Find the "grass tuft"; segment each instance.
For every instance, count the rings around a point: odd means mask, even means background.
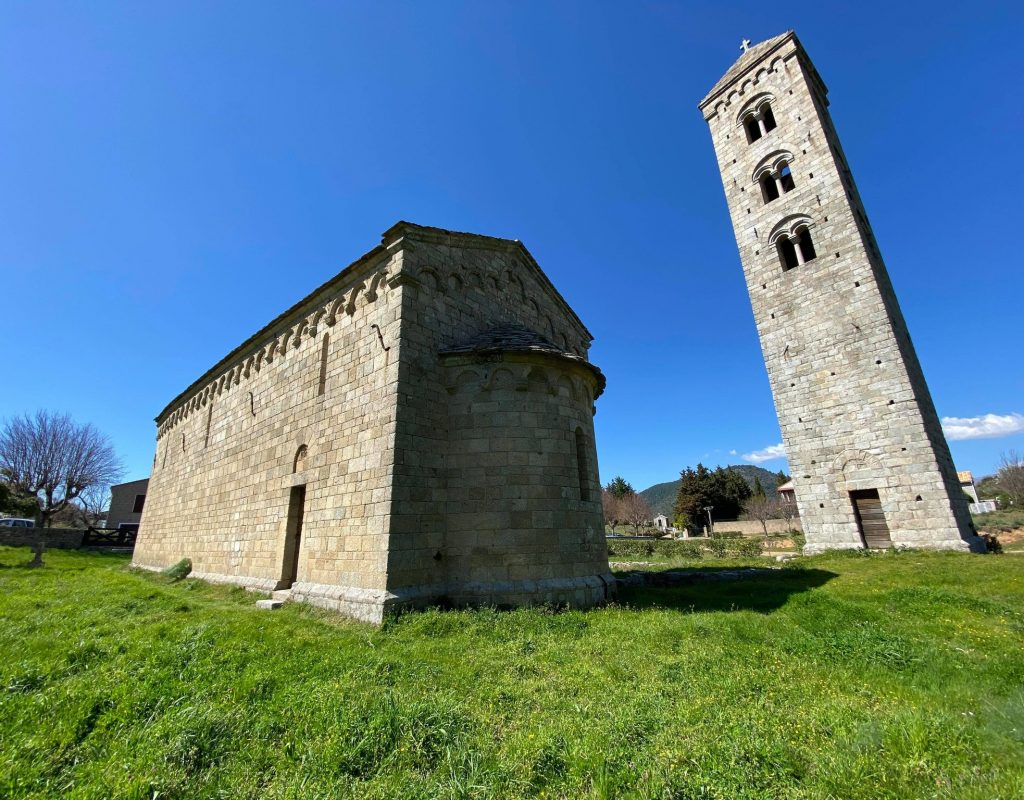
[[[168,578],[172,582],[178,582],[184,580],[192,571],[192,563],[190,559],[184,558],[179,561],[175,564],[162,571],[161,574]]]

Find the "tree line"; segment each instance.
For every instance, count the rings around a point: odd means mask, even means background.
[[[698,534],[712,522],[718,520],[750,519],[759,522],[767,535],[768,520],[795,517],[796,511],[792,504],[782,502],[774,492],[769,496],[757,476],[752,487],[740,473],[730,467],[718,467],[712,470],[699,463],[695,468],[686,467],[680,474],[680,485],[672,512],[672,524],[678,529]],[[653,512],[642,496],[622,476],[617,476],[602,489],[602,503],[606,523],[614,532],[620,524],[630,527],[637,534],[652,524]],[[781,471],[776,476],[780,485],[788,481],[790,476]]]

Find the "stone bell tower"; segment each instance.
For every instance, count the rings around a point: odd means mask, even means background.
[[[906,546],[984,551],[973,528],[944,435],[891,284],[828,111],[827,89],[794,32],[790,31],[753,46],[745,39],[742,55],[698,105],[710,127],[794,483],[809,552],[838,548]]]

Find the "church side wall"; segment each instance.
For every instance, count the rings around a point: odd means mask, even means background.
[[[161,420],[156,458],[135,553],[135,563],[154,569],[189,557],[198,576],[268,589],[277,587],[282,575],[289,496],[292,486],[305,484],[306,494],[296,588],[315,593],[327,585],[372,593],[383,591],[398,367],[383,348],[372,324],[379,325],[384,340],[397,339],[399,298],[378,275],[388,267],[385,259],[347,284],[310,301],[273,338],[241,355],[223,376]],[[325,364],[323,394],[320,390],[321,363]]]

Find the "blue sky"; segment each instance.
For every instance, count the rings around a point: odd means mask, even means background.
[[[6,325],[0,418],[44,406],[93,423],[111,436],[132,478],[148,475],[154,447],[154,416],[170,399],[244,338],[379,241],[379,235],[397,219],[523,240],[596,337],[590,356],[609,378],[596,420],[602,479],[622,474],[639,488],[674,478],[685,465],[737,462],[781,441],[710,138],[695,104],[739,55],[739,44],[795,28],[830,89],[832,113],[889,268],[940,416],[960,418],[951,445],[958,468],[992,472],[1003,450],[1024,449],[1023,382],[1020,364],[1022,259],[1017,238],[1022,208],[1021,4],[800,4],[755,3],[591,2],[5,3],[0,10],[0,276]]]

